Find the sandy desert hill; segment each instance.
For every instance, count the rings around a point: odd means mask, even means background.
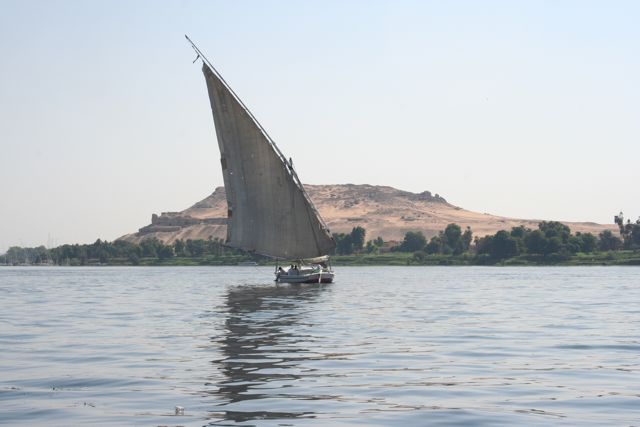
[[[464,227],[470,226],[475,236],[482,236],[521,225],[535,230],[541,219],[517,219],[469,211],[453,205],[438,195],[432,195],[429,191],[413,193],[385,186],[341,184],[337,185],[304,185],[307,191],[332,233],[349,233],[354,226],[363,226],[367,232],[367,240],[381,236],[385,241],[401,241],[407,231],[421,231],[428,237],[435,235],[452,222]],[[182,212],[165,212],[160,215],[153,215],[151,224],[141,228],[137,233],[127,234],[119,239],[135,242],[154,237],[170,244],[178,239],[192,239],[225,238],[227,205],[224,187],[218,187],[211,195]],[[575,232],[590,232],[596,235],[604,230],[616,230],[615,225],[606,225],[589,222],[563,222]]]

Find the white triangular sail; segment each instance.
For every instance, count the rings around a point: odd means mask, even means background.
[[[310,200],[291,165],[253,116],[221,77],[204,62],[203,71],[207,85],[221,157],[221,162],[228,206],[227,235],[227,245],[276,258],[294,259],[313,258],[329,254],[335,248],[335,241]]]

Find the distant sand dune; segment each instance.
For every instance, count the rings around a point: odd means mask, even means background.
[[[422,193],[412,193],[385,186],[342,184],[338,185],[304,185],[308,193],[332,232],[349,233],[354,226],[363,226],[367,232],[367,240],[381,236],[385,241],[401,241],[407,231],[421,231],[428,237],[435,235],[452,222],[464,227],[470,226],[475,236],[482,236],[521,225],[535,230],[541,220],[535,219],[519,219],[497,216],[469,211],[450,204],[443,198],[426,191]],[[144,227],[137,233],[127,234],[119,239],[135,242],[154,237],[170,244],[178,239],[191,239],[226,238],[226,228],[225,221],[227,209],[224,187],[218,187],[211,195],[182,212],[166,213],[154,218],[151,225]],[[574,232],[589,232],[597,234],[605,230],[616,230],[616,225],[606,225],[589,222],[563,222]]]

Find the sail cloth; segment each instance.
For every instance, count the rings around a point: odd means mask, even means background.
[[[203,62],[203,71],[207,85],[221,157],[221,162],[228,206],[227,235],[226,245],[277,258],[294,259],[315,258],[329,253],[335,248],[335,241],[302,187],[292,167],[252,116],[226,84],[207,64]]]

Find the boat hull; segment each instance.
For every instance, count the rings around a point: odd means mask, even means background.
[[[333,272],[315,272],[313,273],[294,275],[282,274],[276,275],[276,282],[281,283],[332,283],[335,276]]]

